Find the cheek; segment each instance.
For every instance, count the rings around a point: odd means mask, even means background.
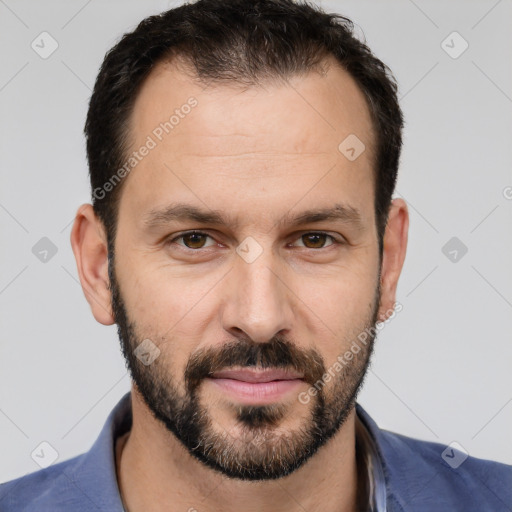
[[[314,337],[313,342],[321,352],[326,362],[335,360],[338,355],[344,352],[357,337],[368,325],[372,318],[377,284],[376,279],[371,272],[366,272],[365,275],[342,278],[333,278],[320,283],[318,280],[309,282],[302,280],[297,290],[297,294],[304,302],[298,301],[300,308],[296,314],[302,315],[306,318]],[[304,324],[304,319],[296,318],[300,324]]]
[[[132,272],[132,278],[124,281],[123,292],[123,297],[130,320],[136,322],[136,334],[138,342],[148,337],[159,349],[162,355],[160,362],[160,371],[172,378],[177,385],[182,386],[183,373],[191,353],[193,353],[203,336],[201,325],[200,296],[199,292],[183,288],[172,280],[166,282],[162,279],[154,279],[161,275],[147,270],[143,276],[136,276]]]
[[[123,288],[123,297],[130,315],[136,322],[141,333],[149,337],[153,336],[162,342],[171,345],[179,342],[180,351],[192,351],[199,340],[207,325],[208,311],[204,311],[208,302],[207,298],[208,292],[218,282],[218,277],[209,276],[198,280],[188,278],[179,277],[168,267],[162,268],[146,263],[127,267]],[[185,346],[190,342],[191,347]]]
[[[353,323],[353,319],[363,318],[367,312],[368,304],[372,304],[376,293],[378,271],[377,264],[370,256],[366,246],[348,253],[336,264],[329,268],[328,272],[319,272],[315,275],[303,276],[296,280],[296,290],[300,290],[300,297],[323,317],[330,319],[336,323]]]

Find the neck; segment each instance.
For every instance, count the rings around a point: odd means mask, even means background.
[[[119,488],[126,512],[160,511],[233,512],[243,510],[247,512],[271,510],[275,512],[318,512],[354,512],[357,508],[358,472],[356,461],[355,407],[337,434],[301,467],[291,474],[278,480],[258,481],[243,481],[229,478],[206,466],[189,454],[177,439],[153,416],[137,393],[132,391],[132,406],[133,422],[131,431],[117,441],[116,448],[116,468]]]

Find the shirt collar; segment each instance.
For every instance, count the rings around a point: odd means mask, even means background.
[[[117,481],[115,458],[115,439],[130,430],[132,423],[131,392],[127,392],[121,399],[110,413],[97,439],[89,451],[79,458],[77,463],[65,472],[72,482],[86,498],[92,502],[100,510],[107,510],[111,512],[125,512],[122,502]],[[80,485],[86,482],[86,486]]]
[[[362,408],[357,403],[356,412],[356,440],[358,463],[362,463],[364,467],[363,473],[367,479],[366,488],[368,495],[368,503],[364,512],[386,512],[386,484],[381,459],[373,438],[365,424],[360,417]]]
[[[385,495],[386,512],[403,512],[407,508],[404,504],[411,500],[406,497],[408,484],[412,475],[416,475],[421,471],[415,466],[417,463],[417,458],[404,456],[403,449],[400,445],[393,445],[393,440],[389,440],[389,433],[381,429],[377,424],[358,402],[356,405],[356,413],[358,417],[364,425],[369,435],[373,442],[372,444],[377,460],[381,463],[377,470],[382,476],[376,476],[376,480],[384,483],[377,487],[381,489],[378,499],[382,502],[382,495],[383,491]]]
[[[115,440],[131,429],[132,421],[131,392],[129,391],[120,400],[110,413],[101,432],[90,450],[78,459],[77,463],[66,470],[66,474],[83,494],[101,510],[108,510],[112,512],[124,512],[123,506],[117,481],[115,454]],[[386,475],[386,468],[379,442],[379,427],[358,402],[356,404],[356,433],[363,449],[363,456],[366,462],[370,493],[370,512],[393,512],[386,508],[386,497],[388,485]],[[87,487],[80,486],[80,482],[87,482]]]

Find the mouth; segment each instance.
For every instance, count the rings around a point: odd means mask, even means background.
[[[254,405],[261,405],[282,400],[288,394],[304,383],[303,374],[291,370],[277,369],[245,369],[237,369],[223,370],[212,374],[206,380],[211,382],[218,390],[239,402]]]
[[[253,383],[261,383],[284,380],[289,380],[302,379],[305,375],[291,370],[277,369],[257,369],[245,368],[243,369],[231,369],[215,372],[210,376],[213,378],[229,379]]]

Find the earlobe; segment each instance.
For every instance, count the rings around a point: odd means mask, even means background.
[[[397,198],[392,200],[384,237],[383,257],[381,275],[381,298],[379,312],[379,320],[384,321],[389,317],[394,308],[396,297],[396,292],[398,281],[403,265],[405,258],[408,238],[409,218],[408,210],[406,202],[402,199]]]
[[[70,239],[82,288],[86,299],[96,320],[103,325],[111,325],[115,323],[111,307],[111,295],[109,287],[108,266],[108,256],[107,239],[103,225],[96,215],[91,204],[82,204],[77,212],[71,233]]]

